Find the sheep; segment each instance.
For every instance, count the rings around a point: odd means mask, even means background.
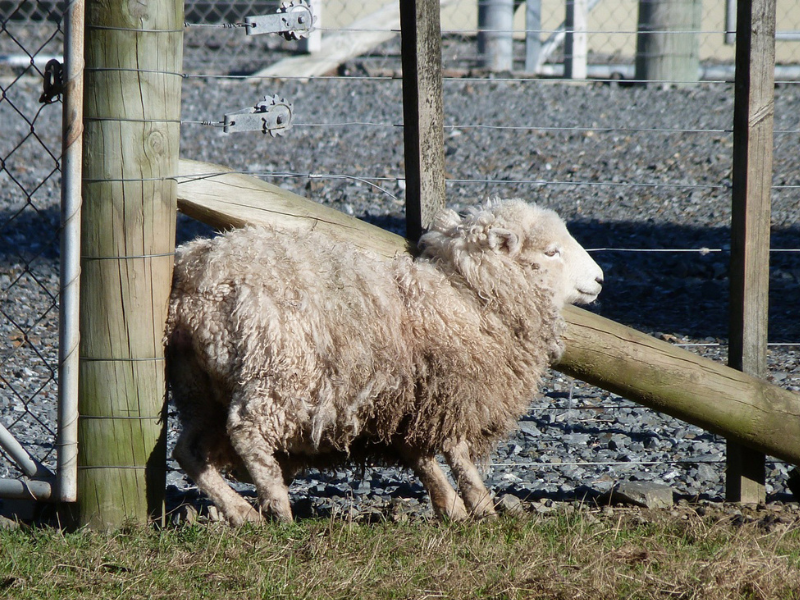
[[[177,251],[165,340],[169,382],[183,428],[173,453],[182,468],[233,526],[270,516],[280,521],[293,520],[287,488],[298,469],[371,459],[406,465],[420,478],[439,517],[457,520],[495,516],[495,506],[476,466],[524,415],[545,370],[563,353],[561,308],[567,303],[591,303],[602,289],[603,271],[571,235],[556,212],[516,199],[495,202],[460,217],[453,209],[440,211],[429,231],[420,240],[421,254],[390,260],[317,233],[249,227],[183,244]],[[256,509],[226,483],[220,470],[242,466],[248,471],[259,493]],[[435,458],[443,454],[461,494],[456,493]]]

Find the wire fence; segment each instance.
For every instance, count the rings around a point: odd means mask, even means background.
[[[729,255],[734,46],[725,44],[725,3],[706,7],[697,35],[704,90],[716,91],[715,105],[682,109],[680,93],[658,113],[641,109],[648,98],[631,90],[631,111],[603,110],[604,93],[581,113],[562,109],[577,95],[542,92],[560,84],[563,44],[554,45],[539,77],[526,72],[524,6],[515,11],[513,71],[487,74],[476,42],[477,4],[449,3],[442,10],[448,201],[459,207],[491,195],[535,197],[574,220],[614,218],[623,211],[632,217],[640,205],[658,206],[651,214],[664,225],[619,223],[598,234],[590,247],[608,274],[607,281],[626,279],[631,286],[600,307],[602,314],[658,333],[687,320],[687,312],[704,312],[710,325],[704,338],[666,334],[662,337],[718,362],[727,360],[725,302]],[[240,89],[239,84],[297,96],[295,129],[276,146],[214,136],[217,153],[202,155],[366,218],[382,213],[353,200],[368,195],[377,204],[394,205],[398,219],[376,219],[402,232],[403,170],[401,156],[381,150],[387,146],[402,147],[399,38],[392,35],[324,72],[279,71],[274,62],[297,60],[296,49],[282,40],[251,41],[235,30],[203,29],[197,33],[235,50],[237,65],[250,64],[245,74],[216,62],[194,74],[187,65],[188,78]],[[590,481],[597,485],[621,479],[647,479],[674,484],[682,494],[720,498],[724,484],[725,440],[563,376],[553,375],[546,385],[548,396],[534,403],[520,433],[493,456],[491,466],[516,494],[571,494]],[[770,376],[776,384],[800,390],[800,373],[796,362],[800,330],[778,327],[792,312],[790,297],[798,290],[798,214],[800,190],[795,168],[800,129],[796,104],[778,103],[775,130],[772,285],[775,330],[770,339]],[[603,91],[633,83],[637,30],[635,1],[613,3],[601,1],[591,13],[587,28],[589,65],[607,67],[588,71]],[[368,23],[382,5],[359,4],[357,12],[331,2],[322,6],[322,59],[326,53],[325,39],[346,33],[368,36],[393,28]],[[564,18],[564,3],[542,3],[541,44],[559,35]],[[780,86],[797,86],[781,76],[800,64],[800,44],[787,40],[776,43]],[[772,460],[767,464],[768,492],[786,494],[789,465]],[[380,103],[354,114],[342,100],[348,82]],[[778,21],[784,30],[800,30],[800,13],[792,3],[779,2]],[[304,112],[303,101],[319,94],[330,98],[331,110]],[[345,163],[326,160],[327,153],[342,157],[359,144],[374,149],[374,158],[359,152]],[[534,157],[533,163],[519,160],[520,149],[542,145],[551,153]],[[638,324],[631,320],[645,303],[661,316]],[[537,114],[522,113],[531,96],[549,98]],[[247,46],[258,43],[269,58],[264,64]],[[470,96],[482,98],[479,112],[469,109]],[[692,227],[698,212],[712,227]],[[642,168],[635,156],[657,157]],[[631,413],[646,430],[631,427]],[[203,140],[203,133],[188,133],[191,140]],[[694,147],[712,151],[698,158]],[[603,228],[585,228],[585,238]],[[526,450],[534,438],[537,449],[533,454]],[[235,161],[241,156],[254,158],[241,165]],[[561,142],[565,152],[551,152]],[[682,293],[690,299],[673,302]],[[564,197],[578,199],[569,206]]]
[[[605,271],[629,282],[626,292],[600,308],[604,315],[637,325],[627,317],[642,302],[660,293],[660,317],[643,325],[656,334],[691,309],[672,300],[696,282],[703,292],[696,309],[709,311],[715,324],[724,322],[720,291],[726,284],[733,98],[730,70],[709,68],[732,66],[734,47],[725,44],[725,3],[706,3],[698,36],[705,89],[719,90],[719,103],[690,114],[674,103],[662,123],[647,110],[606,111],[597,103],[581,111],[564,111],[561,103],[575,100],[558,79],[525,74],[525,6],[516,9],[514,21],[514,72],[487,75],[475,38],[479,5],[462,0],[445,4],[442,17],[446,112],[447,185],[449,201],[459,207],[491,195],[532,197],[557,207],[569,220],[586,222],[583,231]],[[322,39],[342,33],[389,31],[388,38],[321,75],[274,76],[261,72],[284,59],[298,58],[297,44],[274,36],[248,36],[240,25],[247,16],[275,12],[278,2],[188,2],[186,6],[184,154],[256,175],[397,230],[404,196],[399,40],[391,28],[368,22],[383,3],[323,2],[320,20]],[[61,54],[63,35],[58,3],[0,3],[0,72],[2,133],[0,149],[0,424],[22,440],[33,457],[50,467],[54,464],[58,287],[60,103],[39,104],[46,61]],[[537,455],[520,455],[513,439],[492,460],[497,471],[532,468],[567,472],[573,491],[588,480],[638,477],[671,481],[682,474],[684,494],[718,496],[724,463],[724,442],[715,436],[556,374],[547,381],[548,396],[534,405],[519,436],[536,436]],[[772,288],[783,323],[791,319],[800,277],[798,218],[800,211],[800,106],[778,102],[775,129]],[[637,2],[601,0],[588,15],[588,64],[610,67],[596,81],[598,101],[628,82],[635,58]],[[225,111],[242,108],[268,88],[294,98],[298,118],[290,135],[270,146],[252,137],[224,137],[217,127]],[[795,324],[772,334],[770,377],[778,384],[800,392],[800,334]],[[665,338],[716,360],[726,360],[725,331],[716,326],[705,339],[664,334]],[[633,196],[659,209],[652,214],[665,223],[657,232],[647,223],[634,226],[619,219]],[[543,0],[539,42],[558,37],[564,18],[564,2]],[[364,95],[386,86],[395,102],[350,109],[346,95],[356,88]],[[800,13],[794,1],[778,0],[778,21],[783,31],[800,31]],[[800,44],[789,40],[776,42],[778,64],[788,67],[800,66]],[[770,491],[785,492],[789,466],[774,460],[768,465]],[[360,162],[329,160],[330,155],[346,156],[355,144],[385,148]],[[212,107],[192,99],[225,87],[232,90],[211,114]],[[717,207],[709,227],[697,229],[685,224],[710,206]],[[303,111],[304,96],[329,95],[330,103],[312,113]],[[554,76],[565,59],[563,45],[556,45],[545,62]],[[2,455],[0,478],[21,478],[19,468]],[[515,112],[552,87],[537,114]],[[637,411],[647,431],[630,431],[629,411]],[[565,445],[583,445],[588,453],[573,452],[575,461],[563,460]],[[570,492],[559,483],[541,482],[546,493]],[[633,110],[649,98],[634,90],[629,97]],[[703,166],[690,151],[695,141],[704,148]],[[470,96],[482,97],[480,111],[468,111]],[[523,146],[536,158],[525,163],[517,159]],[[634,158],[640,154],[657,158],[642,167]],[[799,85],[779,78],[778,91]],[[599,215],[613,224],[591,223]],[[570,153],[552,151],[562,143]]]
[[[47,102],[41,102],[46,62],[62,54],[63,38],[60,8],[54,3],[19,3],[1,2],[0,7],[0,91],[0,120],[2,127],[0,138],[0,426],[19,439],[32,458],[51,469],[55,466],[57,395],[59,209],[60,193],[61,105],[57,98],[46,98]],[[0,479],[22,477],[20,467],[7,456],[9,445],[4,443],[0,455]]]
[[[280,2],[261,1],[216,3],[189,0],[186,4],[186,23],[197,26],[187,29],[185,56],[185,72],[200,75],[252,73],[264,68],[282,54],[291,55],[297,51],[297,45],[269,36],[244,36],[242,31],[224,26],[243,22],[246,16],[273,13]],[[639,8],[642,0],[601,0],[591,3],[585,26],[586,43],[590,73],[631,79],[637,48]],[[513,38],[513,71],[526,71],[526,39],[535,38],[543,47],[543,74],[560,74],[564,58],[565,0],[541,0],[539,23],[534,30],[527,23],[525,2],[514,2],[509,30]],[[479,11],[492,1],[454,0],[442,2],[443,64],[445,72],[468,73],[486,64],[486,58],[475,39],[479,29]],[[671,30],[670,35],[690,34],[706,78],[732,79],[734,48],[730,34],[735,25],[728,14],[728,2],[703,2],[699,20],[690,29]],[[382,32],[399,32],[396,23],[385,19],[385,9],[393,4],[377,0],[356,3],[343,0],[319,0],[310,4],[320,13],[318,27],[322,37],[345,33],[352,39],[360,35],[370,36]],[[777,0],[778,32],[776,46],[777,65],[797,66],[800,62],[800,16],[793,0]],[[399,42],[394,37],[389,42],[372,47],[342,69],[355,68],[360,75],[391,75],[390,63],[399,56]],[[210,61],[205,50],[216,50]],[[687,4],[700,4],[692,0],[687,0]]]

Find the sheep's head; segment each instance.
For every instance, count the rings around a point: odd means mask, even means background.
[[[496,202],[485,208],[474,209],[463,218],[451,210],[440,211],[430,231],[420,240],[427,256],[450,260],[463,272],[469,268],[469,263],[488,252],[503,256],[536,273],[546,287],[552,290],[554,303],[559,306],[566,304],[588,304],[594,301],[602,289],[603,272],[582,246],[570,235],[562,219],[553,211],[517,199]]]

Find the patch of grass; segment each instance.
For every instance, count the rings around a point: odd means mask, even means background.
[[[251,526],[236,530],[221,524],[198,525],[164,529],[127,528],[109,536],[82,530],[73,534],[45,528],[0,532],[0,596],[16,599],[127,598],[235,599],[274,598],[313,599],[472,598],[635,599],[676,598],[712,600],[733,598],[752,599],[800,599],[800,525],[795,518],[769,524],[716,516],[699,517],[691,509],[678,514],[617,510],[603,516],[595,511],[584,510],[545,516],[506,517],[490,522],[459,524],[418,521],[399,523],[362,524],[339,520],[308,520],[292,525]]]

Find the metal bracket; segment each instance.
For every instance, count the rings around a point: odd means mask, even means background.
[[[64,92],[63,71],[63,65],[56,59],[51,59],[46,64],[44,72],[43,85],[43,93],[40,95],[39,102],[43,104],[50,104],[56,101]]]
[[[223,132],[228,133],[246,131],[261,131],[274,137],[284,135],[292,126],[292,104],[291,104],[275,95],[271,97],[266,97],[254,107],[240,110],[225,115],[223,125]]]
[[[292,2],[282,3],[274,15],[251,16],[245,18],[246,31],[247,35],[274,34],[281,34],[288,40],[297,40],[307,36],[313,29],[314,18],[310,7],[305,0],[293,0]]]

